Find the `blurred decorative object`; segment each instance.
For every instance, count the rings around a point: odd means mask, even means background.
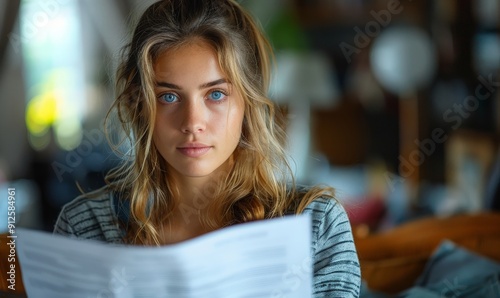
[[[333,70],[332,63],[322,54],[309,52],[299,53],[288,51],[284,51],[277,54],[277,68],[273,76],[272,83],[270,87],[270,96],[280,105],[288,105],[288,110],[289,122],[287,127],[288,143],[288,148],[291,159],[290,163],[298,181],[303,181],[307,176],[310,154],[310,142],[311,138],[310,125],[310,113],[311,105],[317,107],[331,107],[335,105],[339,92],[336,81],[336,75]]]
[[[474,63],[477,72],[483,75],[488,75],[492,73],[497,73],[500,68],[500,35],[496,33],[481,33],[476,35],[473,47]]]
[[[415,27],[410,27],[402,26],[389,28],[382,32],[379,37],[375,39],[371,53],[371,63],[374,74],[384,88],[398,95],[403,95],[409,92],[413,92],[420,88],[429,84],[433,78],[437,65],[436,61],[437,57],[436,51],[428,35],[420,29]]]
[[[444,214],[470,212],[475,212],[483,210],[487,208],[487,189],[488,179],[491,175],[492,166],[497,156],[498,145],[494,135],[486,133],[482,133],[474,131],[459,130],[454,133],[450,137],[446,144],[446,182],[450,189],[450,196],[439,212],[439,214]]]

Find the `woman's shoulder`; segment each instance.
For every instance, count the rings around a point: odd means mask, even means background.
[[[334,236],[339,232],[349,234],[351,229],[348,216],[340,201],[336,199],[333,192],[330,192],[322,195],[321,188],[316,188],[316,191],[312,191],[315,195],[307,199],[307,204],[303,209],[301,213],[311,215],[313,239],[316,241],[325,240],[329,237]],[[298,187],[297,192],[303,196],[304,196],[310,192],[311,188],[307,187]]]
[[[70,217],[80,217],[86,214],[88,215],[89,212],[95,214],[104,214],[112,212],[112,192],[105,187],[93,192],[80,195],[71,201],[65,204],[62,209],[61,212]]]
[[[319,196],[310,201],[304,209],[304,212],[315,212],[324,213],[329,211],[340,212],[346,212],[341,204],[336,198],[332,197],[323,196]]]
[[[81,195],[64,205],[60,213],[54,228],[54,233],[58,234],[74,236],[80,238],[101,240],[109,242],[120,242],[121,237],[114,210],[113,201],[113,192],[106,187],[96,191]]]
[[[338,200],[334,198],[321,196],[314,199],[305,207],[302,213],[306,214],[310,214],[312,218],[314,223],[318,223],[326,221],[337,221],[340,219],[346,219],[347,217],[346,211]]]
[[[322,217],[326,213],[330,214],[332,213],[339,214],[346,213],[340,202],[335,198],[334,189],[330,187],[315,186],[297,185],[295,188],[295,200],[296,205],[305,200],[307,203],[302,212],[303,213],[308,213],[313,215]]]

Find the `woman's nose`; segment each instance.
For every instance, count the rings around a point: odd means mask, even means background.
[[[189,100],[184,102],[183,112],[182,118],[183,118],[181,126],[181,131],[184,133],[198,133],[203,132],[206,128],[206,112],[202,104],[198,103],[193,100]]]

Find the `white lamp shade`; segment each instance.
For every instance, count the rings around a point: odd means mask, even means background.
[[[276,58],[277,62],[277,68],[273,74],[273,79],[270,88],[270,95],[277,103],[288,103],[292,104],[298,101],[306,101],[310,104],[317,107],[330,107],[334,105],[338,96],[339,92],[334,71],[329,59],[320,53],[306,53],[284,52],[278,54]]]

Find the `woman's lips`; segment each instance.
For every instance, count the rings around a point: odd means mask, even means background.
[[[182,147],[176,148],[184,155],[190,157],[199,157],[207,153],[212,147],[208,146],[203,146],[205,147]]]

